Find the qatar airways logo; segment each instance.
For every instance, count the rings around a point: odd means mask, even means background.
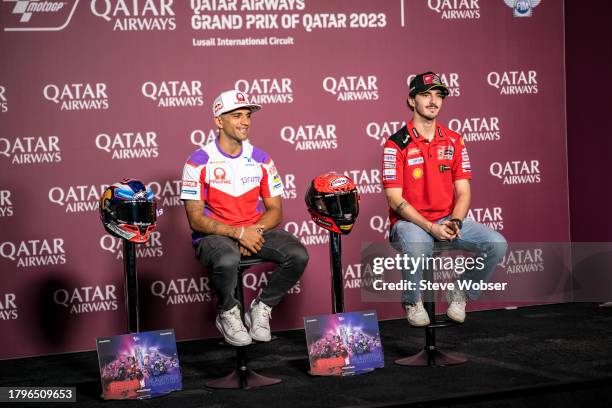
[[[492,207],[490,208],[472,208],[468,211],[467,218],[470,218],[477,222],[485,225],[497,231],[502,231],[504,228],[504,223],[502,211],[502,207]]]
[[[437,73],[441,81],[449,90],[449,96],[460,96],[461,92],[460,85],[460,78],[458,73]],[[410,85],[410,82],[415,78],[416,74],[412,74],[407,77],[407,83],[409,89]]]
[[[4,293],[0,295],[0,320],[16,320],[18,317],[18,309],[16,301],[16,295],[13,293]]]
[[[158,107],[168,108],[179,107],[193,107],[204,106],[204,101],[201,81],[194,80],[192,81],[163,81],[159,83],[147,81],[142,84],[141,89],[142,94],[147,98],[155,101]]]
[[[377,77],[373,75],[366,76],[342,76],[338,78],[334,77],[325,77],[322,83],[323,89],[327,92],[335,96],[337,101],[344,101],[348,102],[353,101],[374,101],[379,99],[377,81]]]
[[[241,79],[235,82],[234,88],[249,95],[249,99],[251,103],[262,104],[288,104],[293,103],[294,97],[293,98],[292,81],[290,78],[260,78],[251,80]]]
[[[541,177],[540,162],[537,160],[526,160],[522,161],[492,162],[489,167],[490,174],[501,180],[503,184],[511,185],[518,184],[536,184],[541,182]]]
[[[152,295],[161,299],[167,305],[189,304],[200,303],[208,303],[212,301],[212,292],[210,287],[209,278],[204,276],[197,278],[179,278],[175,279],[154,281],[151,285],[150,289]]]
[[[102,185],[80,185],[64,187],[56,186],[49,189],[48,196],[49,201],[64,208],[66,213],[74,213],[96,211],[99,209],[99,202],[100,198],[108,186],[104,184]]]
[[[359,263],[357,264],[348,264],[343,270],[343,275],[344,289],[367,288],[371,288],[376,277],[376,276],[373,272],[371,263],[363,265]]]
[[[284,174],[283,179],[283,187],[282,199],[297,199],[297,189],[295,179],[296,179],[294,174],[288,174]]]
[[[60,85],[52,84],[48,84],[43,87],[43,95],[45,99],[54,103],[59,107],[60,111],[75,111],[98,110],[104,110],[109,109],[109,98],[107,92],[107,85],[104,83],[74,83],[72,84],[64,84]]]
[[[382,234],[384,239],[387,240],[389,237],[390,221],[388,216],[384,217],[377,215],[370,217],[369,225],[372,230]]]
[[[386,143],[387,139],[398,131],[407,124],[403,121],[389,121],[380,123],[376,122],[371,122],[366,125],[366,132],[367,136],[377,141],[380,146],[382,146]]]
[[[353,180],[360,195],[367,194],[378,194],[382,193],[382,187],[380,173],[380,169],[360,169],[356,170],[348,170],[341,172],[343,174]]]
[[[11,261],[15,262],[18,268],[24,268],[55,265],[61,265],[66,263],[66,252],[64,248],[64,240],[61,238],[45,238],[43,239],[33,239],[16,242],[7,241],[0,243],[0,256]]]
[[[285,126],[281,128],[280,135],[282,140],[294,146],[296,151],[315,150],[333,150],[338,148],[336,130],[336,126],[332,124],[327,124],[323,125],[300,125],[296,127],[292,126]]]
[[[0,113],[4,113],[8,112],[8,101],[6,95],[6,89],[4,86],[0,85]]]
[[[530,249],[526,249],[508,250],[506,254],[500,263],[501,268],[505,269],[506,274],[528,273],[533,272],[544,272],[544,265],[543,248],[532,248]]]
[[[448,123],[448,128],[462,135],[465,141],[469,142],[492,141],[500,141],[502,135],[500,129],[498,117],[471,117],[473,118],[457,119],[451,119]]]
[[[4,0],[2,4],[10,7],[10,14],[4,14],[5,19],[4,24],[5,26],[4,31],[60,31],[67,27],[73,16],[75,10],[80,0]]]
[[[329,240],[329,231],[319,226],[313,220],[304,220],[302,221],[290,221],[284,224],[283,229],[293,235],[305,246],[311,246],[323,244],[328,244]]]
[[[215,140],[217,136],[218,132],[216,129],[210,129],[206,131],[199,129],[194,129],[190,134],[190,142],[194,145],[202,148],[209,143]]]
[[[143,244],[136,245],[136,258],[157,258],[162,257],[164,253],[161,238],[161,232],[157,231],[153,231],[150,235],[150,239]],[[101,249],[112,254],[116,260],[123,260],[123,241],[125,240],[106,234],[100,237],[99,244]]]
[[[11,200],[11,190],[0,190],[0,218],[5,217],[11,217],[14,213],[13,204]]]
[[[491,86],[499,90],[500,95],[510,95],[533,94],[538,94],[538,86],[537,73],[534,69],[528,71],[519,71],[489,72],[487,75],[487,83]]]
[[[91,0],[90,7],[92,14],[112,24],[114,31],[172,31],[176,29],[176,22],[174,10],[172,8],[174,0]]]
[[[267,286],[270,278],[273,272],[272,270],[259,273],[248,270],[243,273],[243,286],[255,292],[255,296],[259,296],[262,292]],[[288,295],[294,295],[298,294],[302,291],[299,279],[286,293]]]
[[[158,145],[156,140],[157,136],[155,132],[151,131],[145,132],[127,132],[105,133],[98,134],[95,139],[95,146],[99,149],[104,151],[110,154],[112,159],[131,159],[156,158],[159,156]]]
[[[157,202],[158,208],[179,206],[183,206],[180,199],[180,195],[182,180],[165,180],[163,181],[152,181],[147,184],[147,188],[152,191]]]
[[[36,137],[17,137],[13,139],[4,138],[0,138],[0,155],[8,158],[12,164],[27,164],[56,163],[61,162],[61,150],[59,146],[59,136],[38,136]]]
[[[480,19],[480,8],[477,0],[428,0],[428,7],[439,14],[441,19],[456,20]]]
[[[103,285],[64,288],[56,290],[53,295],[53,299],[55,303],[67,309],[70,314],[81,314],[108,311],[113,311],[118,310],[118,303],[116,286],[111,284]]]

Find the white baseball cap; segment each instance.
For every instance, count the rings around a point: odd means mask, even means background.
[[[243,108],[250,108],[252,113],[261,109],[261,105],[252,103],[249,102],[248,95],[235,89],[234,90],[224,91],[215,99],[212,108],[214,117],[216,117],[236,109]]]

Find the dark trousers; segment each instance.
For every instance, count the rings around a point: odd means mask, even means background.
[[[308,262],[308,254],[305,247],[291,234],[283,230],[276,229],[264,232],[265,243],[260,251],[252,256],[279,264],[268,280],[268,284],[258,298],[267,305],[272,307],[277,305],[285,294],[300,278]],[[238,265],[241,258],[238,245],[236,241],[228,237],[216,235],[207,235],[199,241],[196,250],[196,255],[202,265],[210,271],[212,286],[217,298],[217,309],[223,311],[230,310],[239,303],[234,295],[238,277]]]

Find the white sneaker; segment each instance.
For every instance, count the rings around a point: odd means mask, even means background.
[[[420,327],[430,324],[430,319],[423,305],[422,301],[417,302],[419,303],[413,304],[406,304],[405,307],[408,322],[411,326]]]
[[[251,344],[252,340],[247,331],[240,317],[240,311],[237,305],[232,308],[233,309],[219,313],[216,318],[216,326],[223,335],[226,342],[234,346],[244,346]]]
[[[255,299],[254,299],[251,304],[249,311],[245,315],[245,319],[246,325],[250,328],[249,333],[252,339],[263,342],[269,342],[271,339],[271,332],[269,322],[271,318],[271,312],[272,308],[264,303]]]
[[[467,298],[464,292],[460,290],[451,290],[453,291],[448,291],[446,295],[448,303],[448,308],[446,313],[449,318],[458,323],[464,323],[466,315],[465,310]]]

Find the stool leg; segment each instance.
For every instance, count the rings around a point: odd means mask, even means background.
[[[428,291],[424,294],[425,298],[424,307],[428,314],[431,323],[425,327],[425,346],[423,350],[412,356],[396,360],[395,363],[399,365],[419,367],[432,366],[444,366],[461,364],[468,361],[464,358],[451,353],[444,352],[438,349],[436,345],[435,328],[436,330],[435,301],[434,294]],[[431,280],[433,273],[429,270],[426,274],[426,279]]]
[[[246,346],[236,347],[236,369],[228,375],[223,377],[206,382],[206,386],[210,388],[223,389],[239,389],[254,388],[264,386],[277,384],[281,382],[281,379],[274,378],[263,376],[248,368],[246,350]],[[244,301],[242,279],[243,271],[249,268],[240,268],[238,284],[236,288],[236,297],[240,304],[241,319],[244,321]]]

